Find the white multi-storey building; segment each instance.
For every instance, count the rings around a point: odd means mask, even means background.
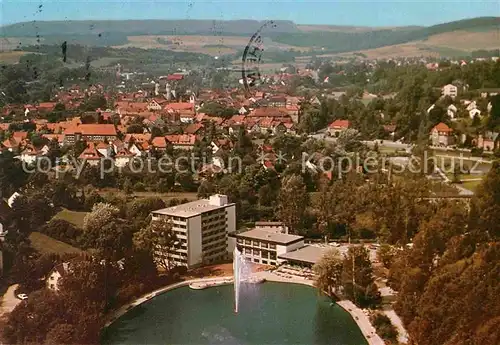
[[[157,210],[152,212],[152,221],[162,218],[168,219],[171,223],[179,241],[177,248],[168,255],[174,264],[183,266],[194,267],[217,262],[228,258],[229,253],[228,248],[228,234],[236,231],[236,212],[234,203],[229,203],[226,195],[213,195],[207,199],[203,199],[163,209]],[[161,256],[166,254],[160,249],[155,253]]]
[[[304,247],[304,237],[276,231],[276,229],[268,230],[261,228],[256,228],[251,230],[232,235],[230,236],[236,239],[236,246],[245,258],[247,260],[256,263],[271,265],[277,265],[284,261],[278,257],[281,255],[295,250]]]

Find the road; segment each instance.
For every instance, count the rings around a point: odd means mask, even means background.
[[[366,141],[361,141],[372,149],[376,142],[380,147],[385,147],[389,148],[402,150],[406,150],[410,149],[413,145],[399,142],[395,142],[390,140],[386,140],[376,139],[378,140]],[[314,134],[309,135],[309,138],[313,138],[317,140],[324,140],[330,142],[335,142],[336,138],[330,136],[325,129],[319,131]]]
[[[10,313],[21,301],[20,299],[16,298],[15,293],[16,288],[17,290],[18,284],[14,284],[9,287],[6,292],[3,296],[2,298],[2,302],[0,308],[0,317],[7,313]]]

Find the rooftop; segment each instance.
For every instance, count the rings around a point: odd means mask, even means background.
[[[299,262],[314,264],[319,261],[326,252],[330,250],[330,248],[322,247],[308,245],[293,251],[277,256],[281,259]]]
[[[265,241],[270,242],[277,244],[286,244],[284,245],[295,243],[300,241],[305,238],[302,236],[293,235],[281,233],[272,232],[264,230],[258,229],[254,229],[247,231],[235,234],[236,238],[237,237],[249,239],[253,239]]]
[[[194,201],[179,205],[157,210],[152,212],[154,214],[182,217],[186,218],[196,216],[202,214],[202,213],[219,209],[234,205],[234,203],[228,203],[224,201],[225,196],[220,195],[218,196],[211,196],[211,199],[202,199]]]

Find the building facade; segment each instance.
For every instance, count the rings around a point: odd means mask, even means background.
[[[236,241],[236,246],[248,262],[270,265],[277,265],[284,261],[278,257],[281,255],[293,251],[304,246],[304,237],[275,231],[264,230],[263,228],[256,228],[251,230],[231,235]]]
[[[173,264],[190,268],[222,261],[229,257],[228,246],[228,234],[234,232],[236,228],[236,212],[235,203],[228,203],[228,197],[224,195],[213,195],[208,199],[203,199],[176,206],[154,211],[152,213],[152,222],[161,218],[169,220],[178,239],[178,246],[169,253],[166,253],[165,248],[158,248],[156,255],[163,257],[168,255]]]

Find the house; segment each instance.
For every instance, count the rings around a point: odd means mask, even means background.
[[[448,96],[454,98],[456,97],[458,93],[458,88],[454,85],[450,84],[446,84],[448,85],[443,86],[442,91],[442,95],[444,96]]]
[[[341,132],[351,127],[351,125],[349,120],[336,120],[330,124],[328,128],[329,133],[331,136],[338,137]]]
[[[90,142],[85,150],[80,154],[79,159],[83,160],[92,166],[96,166],[100,164],[100,162],[103,157],[103,156],[96,148],[94,143]]]
[[[16,153],[18,152],[20,148],[21,142],[12,137],[10,137],[2,142],[1,144],[2,148],[3,148],[11,152]]]
[[[495,141],[498,139],[499,133],[495,132],[488,131],[478,136],[477,140],[475,140],[476,147],[480,148],[486,151],[491,151],[494,149],[495,145]]]
[[[212,141],[211,144],[213,154],[215,154],[219,152],[221,150],[228,150],[232,149],[234,145],[233,144],[229,139],[219,139]]]
[[[469,111],[469,115],[471,119],[474,119],[476,116],[479,117],[481,116],[481,111],[479,109],[475,108],[470,110]]]
[[[82,140],[90,142],[107,142],[114,141],[117,137],[117,130],[113,124],[79,124],[81,125],[73,126],[68,128],[64,131],[65,143],[72,144],[78,141]]]
[[[127,149],[126,148],[122,148],[121,150],[117,152],[114,158],[114,163],[117,167],[121,168],[129,165],[132,160],[134,159],[135,155]]]
[[[451,119],[455,119],[456,115],[458,110],[456,106],[452,104],[450,104],[447,108],[447,114]]]
[[[173,135],[169,135],[165,136],[165,139],[172,144],[174,149],[179,149],[192,150],[196,141],[196,136],[191,134],[175,134]]]
[[[69,271],[69,262],[65,262],[58,265],[54,267],[54,268],[50,273],[47,279],[46,280],[46,284],[47,288],[55,292],[57,292],[59,289],[58,285],[60,278],[64,277]]]
[[[159,136],[161,137],[154,137],[151,142],[151,144],[156,150],[161,151],[166,151],[167,147],[168,147],[168,143],[165,137]]]
[[[114,151],[112,146],[110,144],[103,142],[101,142],[96,145],[96,150],[104,157],[108,158],[112,156],[115,151]]]
[[[441,122],[434,127],[433,127],[431,131],[430,138],[431,141],[433,146],[449,146],[454,144],[455,142],[452,129],[444,123]]]
[[[195,123],[197,124],[190,124],[184,129],[184,133],[187,134],[199,135],[204,129],[204,125],[199,123]]]
[[[29,165],[37,163],[36,162],[37,158],[43,155],[43,154],[40,150],[36,149],[33,145],[29,144],[25,148],[21,153],[20,158],[20,160],[24,162]]]

